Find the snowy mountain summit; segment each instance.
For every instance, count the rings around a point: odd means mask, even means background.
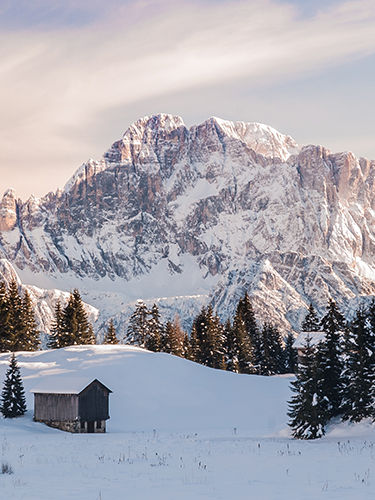
[[[233,122],[213,118],[187,129],[180,117],[162,114],[139,119],[129,127],[120,140],[115,142],[99,161],[89,160],[80,167],[63,189],[39,199],[31,198],[23,204],[11,189],[6,192],[0,205],[0,239],[1,257],[11,262],[23,280],[33,285],[69,289],[76,285],[84,292],[86,301],[112,314],[127,310],[127,305],[139,297],[163,303],[167,309],[185,311],[187,302],[191,311],[212,299],[223,318],[246,289],[253,297],[255,308],[285,328],[297,328],[309,300],[319,309],[323,309],[330,294],[349,310],[361,296],[375,295],[375,258],[375,162],[362,158],[358,159],[350,152],[334,154],[320,145],[299,147],[293,139],[268,126],[256,123]]]

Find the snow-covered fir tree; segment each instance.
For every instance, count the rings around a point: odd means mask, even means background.
[[[284,355],[285,373],[295,373],[297,366],[297,350],[293,346],[295,339],[292,333],[290,333],[285,337]]]
[[[370,326],[366,312],[361,306],[356,312],[356,316],[351,324],[347,342],[345,360],[345,367],[343,375],[344,386],[342,406],[342,416],[343,420],[349,420],[353,422],[358,422],[365,418],[374,416],[375,388],[375,369],[373,353],[373,345]]]
[[[185,356],[184,355],[184,348],[185,332],[182,330],[179,317],[176,315],[173,321],[174,322],[168,321],[165,326],[164,337],[164,351],[171,354],[181,357]]]
[[[343,394],[343,382],[342,378],[343,366],[343,333],[346,328],[346,321],[335,302],[331,298],[329,301],[327,311],[321,322],[321,328],[325,333],[325,340],[319,344],[319,357],[323,380],[323,392],[327,402],[327,420],[340,414]]]
[[[22,328],[18,335],[18,341],[14,347],[15,350],[34,351],[38,349],[40,344],[40,339],[36,324],[33,306],[30,296],[26,289],[23,296],[21,305],[22,323]]]
[[[277,327],[267,322],[265,322],[261,331],[261,357],[259,365],[259,373],[262,375],[272,375],[285,372],[284,361],[284,356],[281,335]]]
[[[326,419],[324,397],[322,393],[322,382],[319,368],[319,364],[317,360],[315,347],[311,345],[311,338],[308,336],[306,340],[296,376],[296,380],[291,383],[291,389],[295,394],[289,402],[289,407],[288,416],[290,417],[289,426],[291,427],[293,437],[300,439],[315,439],[324,435]]]
[[[51,326],[51,332],[47,343],[47,347],[51,349],[56,349],[65,346],[64,332],[63,325],[63,313],[61,303],[59,300],[56,303],[54,311],[54,319]]]
[[[210,367],[219,368],[223,368],[225,363],[223,346],[224,342],[223,328],[218,317],[214,313],[212,307],[208,306],[207,308],[204,307],[195,319],[193,324],[194,334],[192,341],[192,347],[196,352],[194,353],[195,361]]]
[[[238,360],[239,356],[239,347],[237,342],[238,338],[236,333],[232,327],[230,320],[228,319],[224,327],[224,337],[225,339],[224,344],[224,348],[226,367],[227,371],[232,371],[239,374],[239,364]]]
[[[85,310],[79,291],[74,289],[70,296],[67,304],[62,313],[62,328],[61,345],[58,347],[65,347],[69,345],[88,344],[95,344],[95,338],[92,326],[88,319],[88,316]]]
[[[116,331],[112,318],[111,320],[110,318],[108,326],[103,342],[105,344],[117,344],[119,343],[119,339],[117,338]]]
[[[148,326],[147,337],[145,343],[146,349],[156,352],[160,351],[162,347],[162,340],[163,326],[160,320],[160,313],[157,305],[154,303],[150,312],[150,317],[148,321]]]
[[[10,321],[10,317],[7,288],[3,281],[0,285],[0,352],[6,352],[11,350],[11,329],[9,321]]]
[[[248,340],[249,346],[249,351],[251,354],[252,362],[251,373],[255,373],[259,372],[259,365],[261,354],[261,341],[260,334],[255,315],[249,296],[246,291],[243,298],[239,300],[236,311],[236,315],[240,316],[244,324]]]
[[[238,367],[239,373],[245,373],[250,374],[256,372],[253,346],[244,321],[241,309],[238,306],[234,319],[231,332],[232,340],[234,349],[232,357],[235,357]]]
[[[9,368],[6,373],[5,379],[1,395],[1,402],[0,411],[5,418],[14,418],[23,415],[26,411],[26,403],[22,379],[15,355],[13,353],[10,360]]]
[[[141,347],[145,347],[146,343],[149,333],[149,317],[148,319],[149,312],[146,305],[143,301],[139,299],[136,304],[136,308],[130,318],[125,341],[129,344],[134,345]]]
[[[301,330],[305,332],[314,331],[319,331],[321,328],[320,321],[316,311],[312,303],[310,303],[308,310],[308,312],[305,317],[304,321],[303,321],[301,326]]]
[[[11,351],[20,350],[21,346],[20,338],[20,333],[23,329],[22,308],[22,299],[19,291],[17,282],[14,280],[12,280],[9,285],[8,290],[8,301],[9,315],[10,343],[9,347]]]
[[[8,289],[2,283],[0,287],[0,347],[1,351],[15,351],[20,350],[33,351],[38,349],[40,343],[38,329],[37,331],[34,312],[34,308],[27,290],[23,293],[23,298],[19,292],[17,281],[12,280]]]

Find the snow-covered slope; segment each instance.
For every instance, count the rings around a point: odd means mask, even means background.
[[[374,425],[369,423],[339,425],[329,429],[327,437],[311,443],[290,439],[286,428],[286,400],[290,397],[288,376],[263,377],[252,375],[240,375],[207,368],[167,354],[149,352],[125,346],[76,346],[60,350],[18,354],[28,398],[29,414],[16,419],[0,419],[1,461],[0,499],[29,500],[98,500],[127,498],[141,500],[208,500],[246,499],[289,500],[315,500],[319,498],[334,500],[373,499],[375,494],[375,486],[372,477],[374,442]],[[54,388],[56,379],[67,386],[69,378],[97,378],[114,390],[110,397],[110,417],[106,434],[70,434],[32,421],[33,403],[29,389],[41,384]],[[2,381],[9,357],[3,353],[0,357],[0,379]]]
[[[310,300],[321,311],[330,294],[346,309],[352,309],[361,297],[375,294],[375,258],[375,162],[357,158],[351,153],[334,154],[320,146],[298,146],[293,139],[265,125],[254,123],[230,122],[213,117],[199,125],[187,128],[180,117],[163,114],[140,119],[129,127],[121,139],[113,144],[99,161],[90,160],[79,168],[62,191],[22,203],[12,190],[7,191],[0,206],[0,247],[3,257],[13,263],[24,282],[47,288],[69,289],[76,285],[83,291],[86,301],[110,314],[118,314],[119,324],[123,325],[131,303],[140,297],[153,302],[162,298],[169,315],[175,303],[182,316],[194,314],[205,301],[213,300],[223,318],[231,311],[236,301],[246,289],[254,296],[256,310],[267,310],[267,317],[277,322],[285,329],[297,328]],[[199,298],[194,306],[193,295]]]
[[[74,346],[58,350],[16,354],[22,373],[27,396],[28,407],[33,409],[33,395],[29,392],[43,382],[43,386],[56,384],[60,387],[64,379],[78,378],[93,379],[97,378],[114,392],[110,397],[110,420],[108,424],[109,432],[144,430],[175,430],[232,429],[240,426],[257,436],[274,434],[285,428],[286,418],[286,402],[289,392],[289,377],[265,377],[240,375],[213,369],[164,353],[154,353],[131,346],[100,345],[96,346]],[[0,380],[3,380],[9,358],[9,354],[0,354]]]

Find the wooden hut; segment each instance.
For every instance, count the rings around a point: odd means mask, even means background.
[[[104,433],[106,430],[106,420],[109,419],[109,395],[112,391],[96,379],[90,382],[86,379],[76,379],[60,378],[55,380],[49,380],[48,385],[42,384],[31,391],[34,395],[34,420],[65,431],[77,433]]]

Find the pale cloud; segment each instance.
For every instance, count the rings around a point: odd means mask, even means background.
[[[103,16],[95,15],[90,23],[77,27],[58,27],[46,29],[20,28],[0,31],[0,107],[2,111],[0,126],[0,165],[3,188],[15,183],[22,196],[35,192],[40,195],[63,184],[74,168],[88,157],[97,155],[109,144],[93,144],[89,135],[97,137],[109,124],[100,120],[111,108],[122,107],[146,100],[157,100],[170,94],[245,78],[248,86],[256,87],[270,81],[290,80],[375,53],[375,13],[373,1],[365,0],[343,2],[321,10],[313,17],[301,17],[296,7],[289,4],[263,0],[247,0],[232,2],[172,2],[151,0],[139,2],[109,2],[105,11],[99,10],[104,1],[93,4]],[[81,2],[81,11],[89,3]],[[181,115],[185,109],[181,102]]]

